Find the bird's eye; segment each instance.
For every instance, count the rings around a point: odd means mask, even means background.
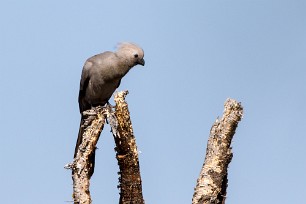
[[[134,57],[137,58],[138,58],[138,54],[135,54]]]

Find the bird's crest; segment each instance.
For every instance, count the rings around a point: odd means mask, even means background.
[[[138,54],[142,59],[144,55],[144,52],[142,48],[135,44],[130,42],[120,42],[122,43],[118,43],[117,48],[117,53],[129,53],[134,52]]]

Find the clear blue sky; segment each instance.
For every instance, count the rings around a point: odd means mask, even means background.
[[[1,61],[0,100],[1,119],[0,180],[1,202],[13,204],[42,204],[65,203],[72,200],[72,182],[69,170],[62,167],[72,160],[80,119],[77,100],[81,70],[84,62],[88,57],[106,50],[114,50],[118,42],[131,41],[141,45],[145,52],[146,67],[136,66],[124,79],[119,90],[129,89],[130,93],[127,98],[129,105],[140,156],[144,198],[148,204],[190,204],[194,187],[203,162],[210,128],[217,116],[222,115],[224,101],[230,97],[242,102],[245,110],[244,119],[239,125],[233,141],[234,157],[229,169],[229,179],[227,204],[300,203],[305,200],[306,144],[305,121],[306,109],[306,2],[297,0],[169,1],[141,1],[137,0],[121,1],[30,1],[0,1],[0,57]],[[98,145],[95,174],[92,178],[91,190],[94,203],[118,203],[117,176],[118,167],[116,163],[113,139],[108,125],[103,132]]]

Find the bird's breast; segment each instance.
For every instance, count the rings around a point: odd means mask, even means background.
[[[119,83],[119,80],[115,79],[111,81],[107,81],[103,80],[99,79],[101,80],[90,80],[86,92],[86,97],[90,104],[99,104],[104,105],[109,99],[112,95],[116,89]]]

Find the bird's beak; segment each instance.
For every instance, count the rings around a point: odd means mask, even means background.
[[[140,59],[139,61],[138,59],[138,64],[139,64],[143,66],[145,65],[145,60],[144,59]]]

